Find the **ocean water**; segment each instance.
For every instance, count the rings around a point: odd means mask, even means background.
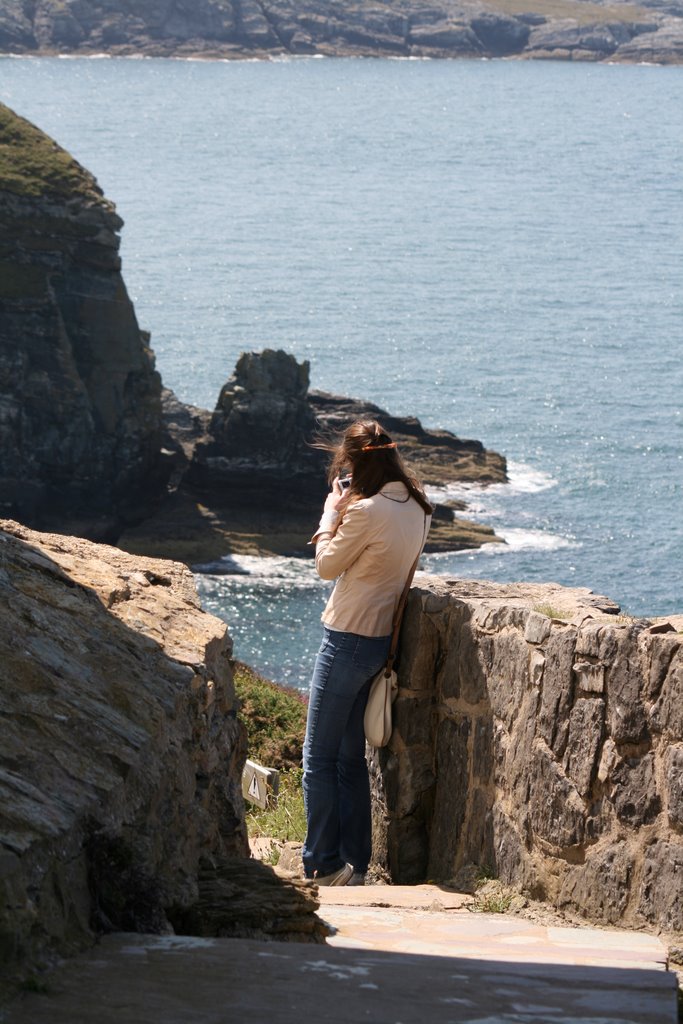
[[[465,490],[472,515],[493,525],[507,544],[479,552],[424,558],[430,572],[505,580],[551,580],[608,594],[633,616],[683,612],[683,258],[683,68],[502,61],[291,60],[256,62],[0,58],[0,99],[45,129],[93,171],[125,220],[122,249],[124,275],[142,326],[150,330],[163,380],[186,402],[212,407],[241,350],[281,347],[311,362],[312,387],[371,399],[391,410],[481,441],[510,459],[510,485]],[[203,603],[231,624],[237,656],[286,682],[305,687],[319,637],[318,618],[327,592],[306,561],[241,559],[237,574],[199,577]]]

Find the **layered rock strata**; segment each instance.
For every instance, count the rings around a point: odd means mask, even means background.
[[[101,539],[114,539],[123,525],[147,515],[166,483],[161,447],[161,385],[146,335],[140,330],[120,272],[119,233],[122,223],[111,203],[104,198],[94,178],[38,129],[0,104],[0,512],[37,527],[58,529]]]
[[[393,416],[374,404],[309,390],[309,362],[298,363],[290,353],[268,350],[241,354],[234,372],[222,390],[214,413],[182,405],[170,391],[164,392],[165,449],[174,452],[173,492],[155,517],[126,533],[119,542],[128,550],[179,558],[193,564],[210,562],[229,552],[250,553],[311,554],[308,542],[326,494],[327,452],[316,446],[317,440],[333,437],[357,418],[377,418],[393,434],[409,468],[428,484],[445,485],[458,481],[485,484],[507,480],[505,459],[476,441],[464,440],[448,432],[425,430],[416,418]],[[452,507],[438,507],[426,550],[459,550],[499,541],[491,528],[457,517]]]
[[[135,4],[121,0],[0,0],[0,50],[4,52],[145,54],[155,56],[203,55],[209,57],[281,54],[359,55],[429,57],[537,57],[579,60],[649,60],[678,64],[683,58],[683,8],[678,0],[642,0],[638,4],[560,0],[551,6],[532,0],[500,3],[397,0],[388,7],[366,2],[334,3],[330,0],[307,0],[295,4],[290,0],[199,0],[191,5],[165,0],[146,0]]]
[[[683,615],[668,623],[627,619],[612,602],[587,592],[553,586],[442,581],[422,575],[411,593],[403,632],[395,731],[389,747],[374,758],[376,856],[396,882],[463,880],[476,874],[494,875],[555,906],[602,923],[634,927],[654,927],[681,937],[683,922]]]
[[[231,641],[223,622],[201,611],[190,572],[182,565],[130,556],[120,551],[74,538],[37,533],[10,521],[0,521],[0,905],[0,981],[19,976],[56,953],[67,954],[91,942],[98,930],[169,932],[175,927],[205,934],[252,934],[319,940],[324,930],[311,916],[316,904],[311,892],[271,877],[268,868],[249,869],[241,863],[248,854],[240,779],[246,748],[244,727],[237,719],[231,667]],[[207,911],[207,893],[214,891],[224,896]]]

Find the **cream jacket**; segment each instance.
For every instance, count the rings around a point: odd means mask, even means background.
[[[354,503],[345,511],[334,533],[322,525],[313,539],[316,543],[316,569],[321,578],[328,580],[338,579],[322,616],[323,623],[332,629],[350,632],[365,636],[385,636],[391,633],[393,615],[413,563],[424,545],[431,518],[409,494],[404,483],[397,481],[387,484],[378,494]]]

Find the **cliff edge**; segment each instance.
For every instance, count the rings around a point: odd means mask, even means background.
[[[0,463],[0,513],[48,529],[55,528],[100,539],[113,539],[123,526],[146,515],[166,484],[161,450],[161,384],[145,334],[141,332],[120,272],[119,231],[123,223],[91,174],[40,130],[0,103]]]

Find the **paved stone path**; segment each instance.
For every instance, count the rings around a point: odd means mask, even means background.
[[[373,1024],[676,1024],[676,978],[665,969],[665,949],[655,937],[636,933],[586,928],[556,928],[505,915],[470,913],[464,908],[469,899],[431,886],[404,887],[370,886],[321,890],[321,915],[338,930],[327,946],[269,943],[248,940],[120,935],[106,937],[95,949],[65,964],[50,976],[48,994],[26,994],[0,1018],[3,1024],[269,1024],[345,1024],[369,1021]]]

